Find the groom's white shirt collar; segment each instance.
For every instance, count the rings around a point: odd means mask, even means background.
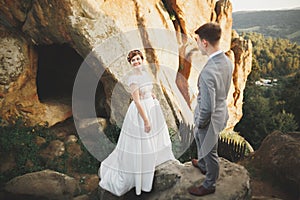
[[[209,59],[210,59],[215,56],[223,52],[223,50],[219,50],[215,52],[210,55],[209,54]]]

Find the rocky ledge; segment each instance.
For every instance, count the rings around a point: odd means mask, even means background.
[[[25,197],[31,199],[79,199],[83,200],[100,199],[106,200],[123,199],[131,199],[160,200],[175,199],[179,200],[188,199],[199,199],[199,197],[192,196],[187,191],[188,188],[194,185],[200,185],[205,177],[200,171],[192,166],[191,162],[189,162],[182,164],[178,161],[169,161],[159,166],[158,165],[155,175],[153,190],[149,193],[144,193],[140,196],[136,196],[133,190],[121,197],[114,196],[100,188],[96,191],[89,194],[83,194],[80,191],[82,186],[73,178],[63,174],[49,170],[31,173],[13,179],[6,184],[5,191],[9,193],[9,196]],[[217,184],[217,189],[215,193],[201,198],[202,199],[221,199],[225,200],[233,199],[238,200],[251,199],[250,178],[247,171],[243,166],[227,161],[226,159],[220,158],[220,175]]]

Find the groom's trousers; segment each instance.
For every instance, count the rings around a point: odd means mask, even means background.
[[[218,145],[217,141],[215,144],[211,146],[211,150],[204,154],[203,155],[203,150],[200,148],[204,145],[205,138],[208,133],[207,132],[209,126],[205,127],[207,128],[201,129],[195,128],[194,133],[194,135],[197,147],[198,159],[198,164],[199,166],[202,170],[206,171],[206,177],[202,185],[206,188],[214,188],[219,175],[219,163],[217,151]]]

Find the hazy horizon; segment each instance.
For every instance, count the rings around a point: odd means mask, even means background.
[[[238,0],[231,0],[233,9],[233,12],[244,11],[254,11],[273,10],[284,10],[291,9],[300,8],[300,1],[298,0],[291,0],[287,1],[283,0],[254,0],[250,1]]]
[[[233,11],[233,13],[246,12],[252,12],[267,11],[277,11],[292,10],[300,10],[300,7],[295,7],[293,8],[289,8],[275,9],[269,9],[255,10],[241,10]]]

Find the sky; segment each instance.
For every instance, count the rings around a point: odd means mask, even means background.
[[[233,12],[239,11],[250,10],[273,10],[288,9],[298,7],[300,7],[300,0],[230,0],[232,3],[233,8]]]

